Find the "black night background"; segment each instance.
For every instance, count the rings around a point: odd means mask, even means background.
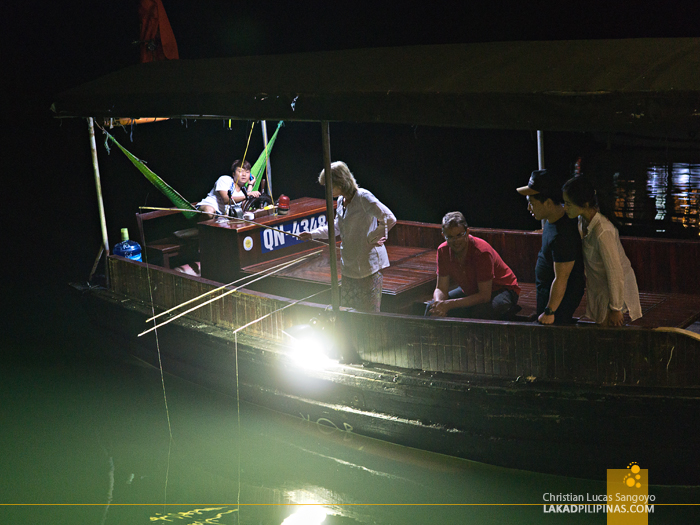
[[[2,8],[3,193],[6,202],[2,213],[12,255],[6,254],[4,276],[11,284],[31,287],[41,280],[85,280],[99,245],[94,185],[85,123],[74,118],[61,122],[48,110],[53,99],[61,91],[138,62],[138,2],[68,2],[5,4]],[[620,5],[608,2],[443,2],[410,4],[378,1],[334,2],[192,2],[164,1],[182,59],[286,53],[367,47],[522,40],[698,36],[699,5],[686,2],[642,2]],[[536,166],[536,142],[533,132],[519,132],[341,124],[331,126],[332,157],[347,161],[360,183],[378,195],[402,219],[437,222],[446,211],[460,208],[474,226],[535,229],[523,203],[510,188],[521,183]],[[196,201],[244,150],[249,122],[234,122],[231,131],[222,131],[227,122],[191,121],[139,127],[128,133],[115,129],[115,136],[188,199]],[[276,194],[322,196],[322,190],[314,181],[322,162],[318,125],[293,123],[282,129],[272,157]],[[108,157],[99,135],[98,142],[110,239],[114,244],[121,226],[135,227],[133,216],[138,206],[167,204],[116,150]],[[547,135],[544,149],[549,168],[569,173],[578,155],[589,158],[606,147],[585,134],[563,133]],[[263,146],[257,126],[250,144],[256,158]]]
[[[91,343],[81,341],[81,319],[67,283],[87,280],[101,241],[87,126],[83,119],[55,119],[49,107],[58,93],[139,61],[137,0],[105,1],[58,0],[54,2],[4,2],[0,9],[2,129],[0,167],[2,174],[2,280],[1,353],[10,360],[60,368],[78,359]],[[608,39],[654,37],[700,37],[700,1],[532,1],[492,0],[413,2],[373,0],[333,1],[162,0],[178,45],[180,59],[276,54],[369,47],[528,40]],[[437,223],[446,212],[461,209],[472,226],[537,230],[516,187],[526,183],[531,171],[537,168],[536,132],[432,128],[419,126],[330,123],[332,160],[345,160],[361,185],[371,191],[401,219]],[[190,201],[202,199],[216,181],[244,151],[251,122],[173,121],[111,131],[120,142]],[[144,179],[114,146],[108,156],[100,130],[96,133],[110,245],[119,241],[119,228],[128,227],[135,239],[138,206],[170,206],[169,201]],[[271,157],[275,195],[323,197],[323,189],[315,182],[323,163],[320,123],[288,123],[280,132]],[[628,154],[610,155],[602,138],[574,132],[545,135],[547,167],[568,174],[578,157],[591,160],[589,167],[611,175],[630,158]],[[260,128],[256,124],[248,156],[254,160],[263,149]],[[52,341],[69,340],[73,346],[56,356]],[[649,158],[664,160],[669,151],[663,147],[650,149]],[[682,152],[693,162],[700,162],[698,148]],[[246,71],[240,71],[240,82],[246,82]]]

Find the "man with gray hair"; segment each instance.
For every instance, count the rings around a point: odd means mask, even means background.
[[[433,299],[426,310],[426,315],[489,319],[501,319],[516,308],[520,290],[514,273],[503,261],[499,254],[484,240],[470,235],[466,219],[461,212],[450,212],[442,218],[442,231],[445,242],[438,247],[437,256],[437,283],[433,295]],[[455,281],[458,287],[451,290],[451,281]]]

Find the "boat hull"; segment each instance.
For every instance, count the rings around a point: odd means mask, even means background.
[[[309,370],[296,365],[285,344],[269,336],[270,329],[232,335],[232,329],[183,317],[159,329],[157,343],[153,334],[137,337],[151,311],[142,301],[106,290],[92,289],[82,294],[93,320],[111,332],[129,353],[157,366],[160,358],[164,371],[232,396],[325,426],[426,450],[500,466],[577,477],[605,479],[607,468],[624,468],[633,460],[649,470],[652,484],[697,484],[700,453],[693,443],[700,406],[699,390],[693,386],[669,387],[576,383],[502,374],[451,373],[365,362],[359,365],[333,365],[320,370]],[[312,305],[300,305],[288,309],[287,324],[308,316],[316,310]],[[400,325],[401,316],[387,316]]]

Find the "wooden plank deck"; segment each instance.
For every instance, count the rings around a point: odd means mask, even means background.
[[[640,292],[643,317],[631,324],[636,326],[649,327],[665,326],[687,327],[700,320],[700,274],[697,270],[697,260],[700,255],[700,241],[622,237],[622,243],[635,271]],[[389,233],[387,249],[391,266],[384,270],[382,311],[408,314],[422,314],[423,303],[431,298],[436,278],[435,270],[436,250],[442,239],[440,225],[400,221]],[[515,273],[523,290],[519,303],[522,308],[517,320],[525,320],[534,315],[536,308],[534,270],[541,239],[539,232],[470,228],[472,234],[485,240],[491,244]],[[327,249],[316,256],[277,273],[277,279],[287,280],[293,288],[295,281],[324,285],[330,285],[329,259]],[[241,268],[243,274],[251,274],[267,270],[281,263],[289,262],[318,248],[313,248]],[[163,216],[172,220],[185,220],[181,215],[168,211],[137,214],[138,222],[144,227],[158,221],[144,220]],[[585,296],[575,314],[583,322],[592,322],[585,317]],[[168,266],[165,258],[148,262]],[[231,266],[231,258],[218,255],[219,259],[228,261],[227,268]],[[151,228],[145,237],[154,238],[157,234]],[[188,259],[195,260],[196,254],[191,254]],[[213,279],[227,282],[233,279]]]
[[[700,296],[687,294],[640,292],[640,300],[643,316],[635,321],[630,323],[629,315],[625,314],[626,323],[635,326],[651,328],[660,326],[679,327],[683,328],[689,326],[700,319]],[[536,288],[534,283],[519,283],[522,290],[518,303],[522,308],[518,315],[522,318],[534,316],[536,309]],[[586,294],[583,298],[574,315],[579,318],[581,322],[588,322],[593,323],[593,321],[585,316],[586,310]]]
[[[405,313],[426,296],[431,294],[436,282],[435,263],[435,251],[431,249],[405,246],[387,246],[390,267],[383,271],[383,310]],[[330,284],[330,267],[328,250],[323,250],[320,254],[308,260],[302,261],[295,265],[276,274],[279,278],[296,280],[321,284]],[[242,273],[252,274],[268,270],[274,266],[291,261],[314,251],[310,250],[270,261],[241,268]],[[340,279],[340,251],[337,245],[336,252],[338,259],[338,279]]]
[[[436,250],[418,247],[388,245],[387,250],[391,266],[383,271],[383,310],[402,313],[421,313],[423,303],[431,298],[436,279],[435,268]],[[626,322],[634,326],[647,327],[669,326],[674,327],[687,327],[700,319],[700,295],[673,293],[640,292],[640,299],[643,317],[631,323],[626,314]],[[324,284],[330,284],[330,269],[328,253],[326,249],[317,256],[299,263],[276,274],[282,278]],[[522,289],[518,304],[522,307],[517,318],[524,321],[534,317],[536,309],[536,292],[534,283],[518,282]],[[241,270],[249,274],[267,270],[276,265],[293,260],[314,250],[309,251],[246,267]],[[586,295],[574,314],[584,323],[593,321],[586,317]],[[336,251],[339,260],[339,246]]]

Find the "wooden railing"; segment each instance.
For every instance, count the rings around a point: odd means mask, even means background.
[[[661,331],[633,328],[609,329],[594,327],[556,327],[494,321],[440,320],[410,316],[345,312],[341,316],[352,343],[363,359],[379,364],[430,371],[516,379],[519,375],[523,381],[559,381],[581,383],[676,387],[698,386],[700,374],[700,339],[680,331]],[[241,293],[235,292],[188,315],[189,319],[233,330],[266,314],[273,314],[247,328],[241,334],[254,338],[247,341],[273,348],[285,339],[283,330],[294,324],[306,322],[323,311],[323,305],[298,305],[278,311],[290,302],[282,298],[251,292]],[[109,256],[113,291],[149,304],[151,295],[158,308],[170,308],[217,287],[217,283],[160,268],[148,268],[145,264]],[[193,326],[193,330],[205,328]]]
[[[349,313],[346,317],[351,326],[347,331],[353,335],[353,342],[366,360],[402,367],[449,373],[465,373],[479,376],[520,377],[522,381],[558,381],[594,384],[621,384],[635,386],[663,386],[667,387],[698,386],[700,370],[700,339],[678,331],[661,332],[656,330],[629,328],[610,329],[593,326],[556,327],[527,323],[457,320]]]
[[[694,294],[700,294],[700,241],[631,237],[622,237],[621,242],[635,272],[639,289],[644,292]],[[537,232],[517,230],[502,230],[483,228],[470,228],[470,233],[487,241],[501,256],[522,282],[535,282],[534,271],[538,253],[541,245],[541,233]],[[399,221],[389,234],[389,243],[401,246],[423,247],[436,249],[443,241],[440,225],[403,221]]]

